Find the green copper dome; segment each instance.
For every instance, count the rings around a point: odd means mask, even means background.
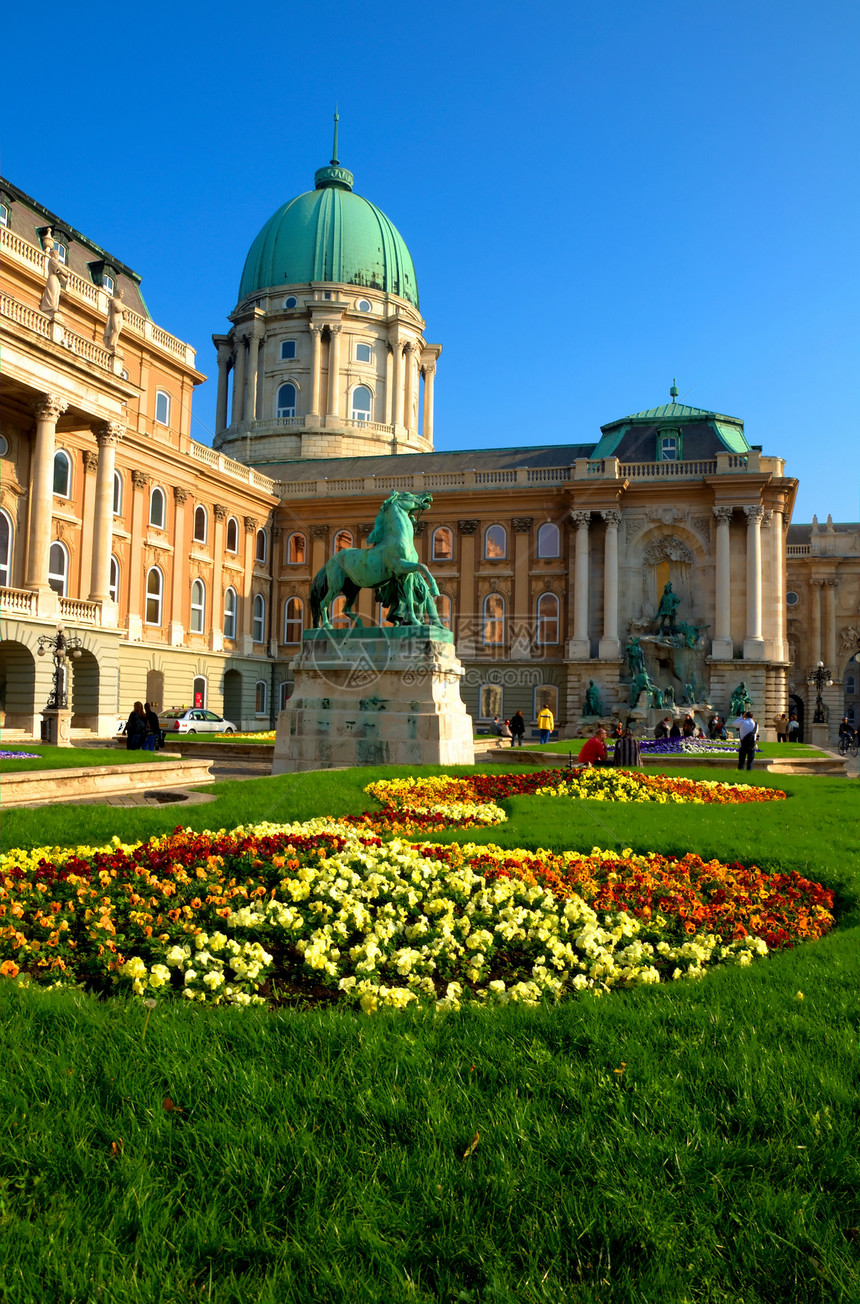
[[[398,231],[382,211],[353,191],[353,175],[333,158],[330,166],[319,169],[315,175],[316,188],[289,201],[277,210],[257,235],[246,258],[239,291],[239,302],[249,295],[274,286],[319,282],[343,283],[395,294],[419,308],[417,281],[411,255]]]

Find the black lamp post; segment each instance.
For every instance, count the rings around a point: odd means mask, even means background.
[[[48,651],[52,656],[54,665],[53,678],[53,688],[46,706],[46,710],[63,710],[68,708],[65,671],[67,661],[71,658],[77,659],[81,658],[82,641],[76,636],[66,636],[62,624],[58,624],[56,635],[41,635],[38,640],[38,656],[44,656]]]
[[[816,703],[813,718],[813,724],[826,724],[826,717],[822,695],[822,688],[831,686],[833,681],[829,669],[825,667],[823,661],[818,661],[808,676],[808,682],[816,688]]]

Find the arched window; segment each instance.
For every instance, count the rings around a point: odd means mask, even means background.
[[[284,619],[283,640],[284,644],[296,644],[301,642],[304,624],[304,603],[299,597],[289,597],[286,602],[284,608]]]
[[[439,594],[435,600],[440,624],[447,629],[452,629],[452,618],[453,608],[452,599],[447,595],[443,594]]]
[[[239,536],[238,523],[235,517],[230,517],[227,522],[225,547],[227,552],[234,553],[238,553],[238,542]]]
[[[339,530],[335,536],[332,551],[336,553],[345,549],[353,547],[353,537],[350,531],[346,530]]]
[[[266,606],[265,599],[262,594],[257,594],[254,599],[253,608],[253,642],[260,644],[265,642],[265,628]]]
[[[155,419],[157,423],[167,426],[170,424],[171,400],[171,396],[165,391],[161,390],[157,390],[156,394]]]
[[[109,575],[109,595],[112,602],[117,603],[119,590],[119,564],[117,558],[112,554],[110,558]]]
[[[162,622],[162,607],[163,577],[159,567],[151,567],[147,574],[146,585],[146,608],[145,621],[146,625],[160,626]]]
[[[71,491],[71,462],[67,453],[63,450],[57,450],[54,456],[53,477],[53,494],[68,498]]]
[[[279,686],[279,706],[280,710],[285,710],[289,699],[292,695],[294,690],[294,681],[290,680],[283,680]]]
[[[536,721],[542,709],[548,707],[552,713],[556,724],[558,723],[558,709],[559,691],[557,686],[545,684],[534,688],[533,705],[534,717]]]
[[[205,586],[202,580],[198,578],[193,581],[191,588],[191,604],[190,615],[191,619],[190,628],[192,633],[200,634],[204,632],[205,616]]]
[[[346,629],[350,628],[350,623],[349,618],[344,615],[346,601],[343,596],[339,596],[333,603],[331,609],[331,615],[332,627],[335,629]]]
[[[352,401],[352,420],[357,421],[369,421],[371,417],[372,403],[371,391],[367,386],[359,385],[353,390]]]
[[[495,524],[488,527],[485,533],[484,544],[484,559],[506,559],[507,547],[507,534],[504,526]]]
[[[259,716],[267,714],[267,683],[263,680],[257,680],[255,687],[255,714]]]
[[[541,645],[554,645],[559,643],[559,600],[555,594],[545,593],[538,598],[537,607],[537,642]]]
[[[49,572],[48,579],[50,587],[61,597],[67,595],[69,557],[66,546],[60,542],[53,542],[50,547],[49,558]]]
[[[558,526],[551,522],[545,522],[539,527],[537,541],[537,554],[539,558],[556,558],[560,556],[560,532]]]
[[[193,538],[195,542],[206,543],[208,530],[208,519],[206,509],[202,505],[198,505],[195,509],[194,518],[194,527]]]
[[[432,542],[432,561],[450,561],[453,557],[453,532],[447,527],[438,527],[433,531]]]
[[[306,560],[306,540],[304,535],[300,533],[292,533],[287,540],[286,553],[286,560],[288,565],[304,565]]]
[[[296,417],[297,397],[296,386],[292,383],[285,383],[278,388],[277,398],[276,417],[281,418]]]
[[[256,534],[255,555],[255,561],[258,563],[265,563],[267,558],[267,535],[265,529],[258,529]]]
[[[485,597],[483,603],[482,640],[484,644],[500,645],[504,643],[505,605],[504,599],[499,593],[491,593]]]
[[[150,502],[149,523],[153,527],[161,529],[165,529],[165,496],[163,491],[159,487],[154,487],[151,492]]]
[[[8,587],[10,583],[12,556],[12,543],[13,533],[11,519],[4,511],[0,511],[0,586]]]
[[[194,677],[193,683],[192,694],[193,705],[195,709],[205,708],[207,695],[207,681],[203,676]]]
[[[122,477],[119,471],[115,471],[113,479],[113,505],[112,509],[113,515],[118,516],[122,515],[123,487]]]
[[[232,587],[228,587],[225,591],[224,598],[224,636],[232,640],[236,638],[237,613],[237,596],[236,592]]]

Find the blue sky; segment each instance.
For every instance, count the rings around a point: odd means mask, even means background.
[[[4,64],[3,174],[140,272],[155,321],[197,347],[199,368],[213,378],[195,396],[193,434],[210,443],[215,403],[213,333],[227,330],[247,249],[259,228],[283,201],[313,186],[313,172],[330,157],[333,104],[340,109],[340,158],[355,173],[356,189],[388,213],[414,254],[427,338],[444,344],[436,381],[436,443],[441,449],[591,441],[603,422],[666,401],[673,376],[688,403],[744,417],[749,441],[781,456],[801,484],[795,519],[857,520],[860,479],[857,384],[860,301],[857,263],[860,7],[850,3],[650,3],[646,0],[435,5],[400,9],[333,2],[301,8],[261,0],[255,5],[92,6],[81,16],[41,24],[30,13],[4,18],[5,46],[21,53]]]

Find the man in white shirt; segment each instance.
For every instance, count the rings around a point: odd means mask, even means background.
[[[738,730],[740,743],[739,750],[738,770],[751,770],[755,752],[758,733],[758,727],[754,719],[752,711],[748,710],[734,722]]]

